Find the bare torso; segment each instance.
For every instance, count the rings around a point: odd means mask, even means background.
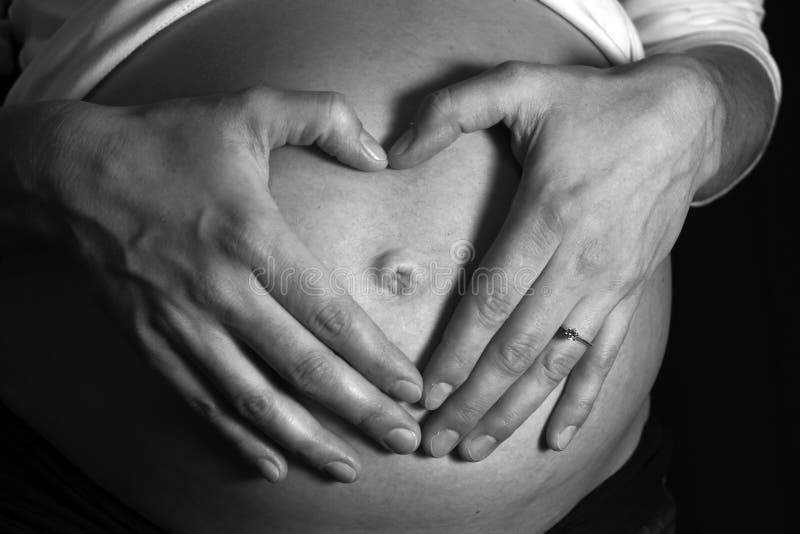
[[[3,309],[3,349],[25,355],[23,363],[0,371],[3,399],[97,482],[156,523],[178,532],[356,532],[361,530],[435,532],[538,531],[552,524],[628,459],[648,412],[648,393],[660,365],[668,328],[670,297],[669,267],[666,261],[651,283],[618,359],[590,418],[567,451],[558,454],[541,447],[541,433],[556,394],[487,460],[474,464],[453,459],[390,455],[317,406],[311,409],[358,448],[364,468],[362,478],[351,486],[333,483],[292,461],[288,481],[272,486],[242,465],[138,359],[86,292],[86,276],[60,258],[4,260],[1,289],[11,304]],[[367,128],[386,144],[405,127],[424,92],[510,59],[556,63],[606,64],[601,54],[583,35],[542,5],[531,1],[305,1],[218,0],[161,33],[115,71],[90,97],[99,103],[128,104],[242,88],[258,82],[289,88],[341,91],[354,104]],[[439,157],[415,169],[367,174],[350,170],[309,149],[282,149],[271,156],[271,191],[289,224],[322,261],[348,275],[355,298],[398,346],[422,367],[450,311],[455,295],[440,284],[455,278],[458,269],[450,249],[466,239],[480,256],[498,230],[515,189],[518,171],[501,130],[465,136]],[[404,273],[413,268],[429,275],[413,277],[414,290],[404,294],[376,290],[362,274],[374,266]],[[432,276],[432,265],[445,274]]]

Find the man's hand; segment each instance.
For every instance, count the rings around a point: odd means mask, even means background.
[[[497,277],[475,276],[473,290],[461,299],[424,373],[424,405],[433,412],[424,425],[424,446],[433,457],[448,454],[458,443],[463,457],[476,462],[486,457],[521,425],[569,373],[569,380],[548,422],[547,441],[553,449],[564,449],[588,416],[623,341],[647,280],[669,253],[679,233],[696,190],[719,171],[725,113],[711,78],[692,57],[663,55],[621,68],[558,67],[511,62],[432,94],[424,103],[412,127],[389,152],[390,166],[403,169],[419,164],[451,144],[461,134],[503,123],[511,130],[513,151],[523,168],[518,191],[502,230],[483,259],[478,271],[503,273],[506,281],[519,281],[527,271],[529,284],[490,284]],[[563,324],[592,342],[591,348],[557,333]]]
[[[333,93],[285,92],[258,87],[236,94],[177,100],[133,108],[114,108],[70,102],[45,123],[23,188],[69,230],[82,256],[96,272],[109,299],[151,363],[197,411],[238,447],[272,482],[286,477],[287,464],[277,444],[344,483],[356,480],[360,469],[358,454],[348,443],[319,424],[277,377],[350,422],[394,452],[409,453],[417,448],[420,430],[415,420],[383,391],[407,403],[420,400],[422,379],[417,370],[349,296],[335,292],[326,268],[298,241],[283,220],[269,192],[269,151],[285,144],[318,146],[345,164],[367,171],[385,168],[386,156],[341,96]],[[282,273],[311,273],[310,277],[282,277]]]

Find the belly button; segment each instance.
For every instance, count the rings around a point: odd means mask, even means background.
[[[390,249],[376,257],[368,269],[371,286],[377,289],[379,296],[385,296],[412,297],[418,294],[427,287],[428,273],[419,258],[419,253],[406,248]]]

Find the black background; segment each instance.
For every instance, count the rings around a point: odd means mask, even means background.
[[[800,157],[800,146],[796,142],[796,84],[791,72],[800,28],[789,12],[794,2],[767,2],[766,32],[784,78],[784,94],[778,124],[770,147],[756,170],[729,195],[707,207],[692,210],[674,251],[674,307],[668,353],[654,392],[654,412],[672,431],[676,446],[668,478],[679,505],[678,532],[788,532],[790,475],[789,465],[795,465],[797,416],[790,387],[797,376],[789,371],[800,351],[800,323],[794,309],[798,304],[797,279],[799,272],[796,256],[799,243],[797,222],[800,209],[794,189]]]

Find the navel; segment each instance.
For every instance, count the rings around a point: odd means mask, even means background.
[[[428,268],[425,264],[420,253],[408,248],[395,248],[386,251],[376,256],[367,269],[367,276],[372,287],[382,296],[399,297],[409,298],[419,294],[427,288],[429,275]]]

